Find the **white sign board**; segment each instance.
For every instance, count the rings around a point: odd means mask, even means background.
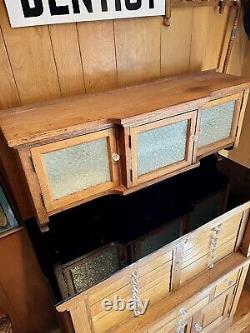
[[[101,20],[138,17],[165,15],[165,0],[5,0],[6,6],[8,11],[10,22],[12,27],[20,27],[40,25],[54,24],[76,22]]]

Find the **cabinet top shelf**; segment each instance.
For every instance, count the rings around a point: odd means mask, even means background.
[[[115,124],[120,124],[127,125],[137,121],[142,117],[154,120],[160,119],[167,115],[171,115],[177,108],[181,107],[183,111],[195,109],[200,107],[205,104],[208,100],[218,98],[224,93],[232,94],[241,90],[249,88],[250,83],[249,79],[218,73],[214,71],[205,71],[197,73],[185,75],[173,78],[159,80],[139,85],[96,94],[89,94],[42,103],[34,105],[15,108],[2,111],[0,115],[0,122],[1,130],[7,142],[10,147],[16,147],[24,145],[30,145],[69,137],[73,135],[80,135],[92,130],[100,129]]]

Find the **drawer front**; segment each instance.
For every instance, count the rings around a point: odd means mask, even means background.
[[[225,292],[213,300],[199,312],[195,315],[193,319],[192,328],[191,332],[194,333],[202,332],[204,333],[208,332],[212,332],[212,329],[219,325],[227,318],[230,316],[230,312],[234,297],[234,288],[230,288],[227,292]]]
[[[196,313],[202,310],[209,302],[209,292],[204,292],[203,297],[197,296],[198,297],[193,297],[192,301],[182,307],[176,308],[172,313],[168,315],[158,323],[149,329],[148,328],[148,333],[171,332],[177,332],[184,323],[184,332],[190,332],[191,328],[192,316]]]
[[[213,332],[213,328],[229,317],[233,315],[238,302],[249,266],[249,260],[243,259],[243,256],[235,253],[216,266],[209,276],[206,272],[202,275],[179,290],[168,295],[162,296],[160,301],[155,303],[147,309],[143,316],[135,317],[131,311],[125,310],[120,308],[121,311],[114,311],[114,309],[104,312],[102,308],[100,309],[97,299],[103,298],[104,294],[108,298],[111,292],[120,294],[124,300],[130,291],[120,290],[121,285],[117,283],[123,277],[129,285],[132,271],[128,271],[122,276],[111,278],[104,283],[99,285],[98,289],[92,288],[91,292],[78,295],[57,307],[58,312],[68,311],[70,312],[76,333],[93,333],[106,332],[121,333],[132,332],[145,333],[168,332],[176,333],[180,327],[185,327],[185,332],[196,333],[202,328],[202,332]],[[141,267],[137,267],[138,275],[143,274],[147,274],[150,270],[144,262]],[[224,287],[225,281],[228,278],[236,280],[235,284],[228,288]],[[155,270],[159,267],[155,264]],[[234,265],[238,267],[233,269]]]
[[[37,147],[31,149],[32,158],[41,188],[45,205],[48,212],[64,207],[73,203],[95,195],[102,192],[110,190],[118,184],[118,163],[112,158],[116,152],[116,142],[114,129],[109,129],[98,132],[70,139]]]
[[[200,115],[200,126],[198,140],[198,155],[202,155],[210,152],[217,149],[217,150],[235,141],[238,122],[242,98],[242,94],[235,94],[237,95],[230,96],[213,101],[207,104],[207,106],[201,110]]]
[[[223,293],[234,286],[235,286],[238,281],[241,270],[238,270],[226,275],[224,279],[219,283],[217,285],[215,291],[215,297],[216,297]]]
[[[130,129],[131,141],[132,181],[130,178],[129,183],[132,185],[136,185],[173,172],[188,166],[192,164],[193,154],[193,135],[194,135],[197,112],[193,110],[193,112],[188,113],[152,123],[136,127]]]
[[[180,279],[180,284],[182,284],[209,267],[218,261],[222,259],[234,251],[239,230],[243,215],[243,211],[227,219],[220,224],[216,223],[218,228],[214,230],[214,224],[210,223],[204,228],[202,228],[190,234],[187,239],[183,247],[182,252],[183,252]],[[215,235],[216,242],[212,244],[212,239]],[[216,248],[211,252],[213,246]]]
[[[89,312],[92,319],[93,327],[95,333],[101,333],[109,330],[123,320],[130,318],[134,316],[134,312],[127,308],[123,308],[124,303],[121,302],[125,301],[128,305],[130,303],[135,295],[146,305],[149,301],[149,306],[153,304],[165,296],[170,292],[170,285],[172,262],[172,252],[167,251],[166,253],[154,254],[146,260],[143,260],[133,265],[134,269],[129,269],[125,274],[119,273],[119,277],[101,284],[88,293],[87,300],[89,307]],[[117,306],[116,309],[103,306],[105,299]],[[118,299],[122,301],[117,303]]]

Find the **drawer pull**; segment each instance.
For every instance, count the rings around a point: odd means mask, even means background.
[[[232,280],[228,279],[226,279],[225,282],[228,286],[229,287],[231,287],[234,283]]]
[[[213,268],[214,266],[214,262],[215,254],[217,249],[218,241],[218,236],[221,229],[221,224],[211,229],[211,240],[210,242],[209,253],[208,268]]]
[[[176,333],[185,333],[185,328],[187,324],[186,320],[187,316],[188,315],[186,310],[182,308],[179,311],[180,319],[179,319],[176,331]]]
[[[116,153],[113,153],[112,155],[112,159],[114,162],[118,162],[120,159],[120,155]]]
[[[133,312],[135,317],[139,316],[142,314],[141,307],[141,301],[139,293],[139,284],[138,275],[136,271],[132,274],[132,290],[133,308]]]
[[[202,332],[203,328],[199,323],[195,323],[194,326],[194,328],[197,333]]]

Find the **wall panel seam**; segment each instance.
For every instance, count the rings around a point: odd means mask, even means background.
[[[57,76],[57,77],[60,93],[61,98],[63,96],[62,91],[61,84],[59,76],[58,68],[56,59],[55,54],[54,47],[51,35],[51,31],[49,26],[47,26],[48,30],[49,37],[51,45],[53,57],[55,65]]]
[[[82,70],[82,74],[84,86],[84,90],[85,94],[87,92],[85,79],[84,66],[83,62],[82,53],[80,45],[80,39],[78,27],[78,23],[76,23],[77,41],[78,39],[78,47],[80,55],[81,64]]]
[[[2,36],[5,50],[7,55],[11,71],[13,78],[17,93],[18,99],[20,103],[21,105],[22,103],[22,99],[21,101],[20,93],[18,87],[17,81],[15,76],[13,68],[9,54],[7,46],[5,39],[5,37],[1,26],[1,22],[0,25],[0,32]]]

